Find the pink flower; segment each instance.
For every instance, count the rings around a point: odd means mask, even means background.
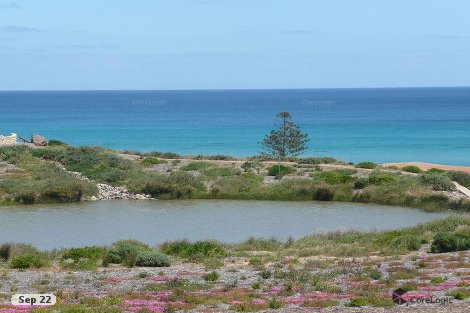
[[[279,286],[272,286],[270,290],[274,292],[279,292],[283,290],[283,287]]]
[[[229,302],[229,304],[234,305],[239,305],[243,303],[244,302],[238,301],[233,301]]]
[[[173,281],[178,279],[176,277],[160,276],[153,276],[148,278],[150,280],[159,282],[164,281]]]
[[[284,300],[285,303],[291,304],[295,304],[302,303],[308,300],[303,296],[295,296],[293,297],[289,297]]]

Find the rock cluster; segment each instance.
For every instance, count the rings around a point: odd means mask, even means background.
[[[0,146],[7,145],[12,145],[16,144],[17,140],[17,134],[13,133],[9,136],[6,136],[0,135]]]
[[[102,200],[124,199],[127,200],[145,200],[152,199],[151,195],[141,194],[135,194],[128,192],[127,188],[121,187],[116,187],[106,184],[97,183],[96,187],[97,185],[98,191],[98,196],[93,196],[85,200],[95,201]],[[78,178],[89,182],[93,182],[90,179],[82,175],[81,173],[77,172],[68,171],[63,164],[56,162],[55,161],[55,165],[60,169],[68,173],[73,175]]]
[[[89,199],[93,201],[100,200],[125,199],[130,200],[146,200],[151,198],[151,195],[139,194],[134,194],[130,193],[123,187],[115,187],[110,185],[104,184],[97,184],[98,192],[98,196],[93,196]]]

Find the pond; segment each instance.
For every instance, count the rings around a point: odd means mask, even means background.
[[[429,213],[415,209],[353,203],[319,202],[241,201],[221,200],[151,201],[137,201],[115,200],[72,204],[0,207],[0,242],[19,242],[30,243],[41,249],[90,245],[105,245],[121,239],[136,239],[152,245],[170,240],[185,239],[191,240],[214,239],[224,242],[239,242],[252,236],[285,240],[290,236],[297,238],[313,233],[352,230],[366,231],[373,230],[396,229],[414,225],[447,216],[449,213]]]

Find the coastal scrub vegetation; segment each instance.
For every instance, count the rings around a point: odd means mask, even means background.
[[[330,158],[308,158],[288,157],[280,166],[272,157],[266,156],[237,160],[215,156],[216,160],[203,157],[183,157],[167,153],[126,154],[98,147],[76,147],[65,145],[35,148],[20,145],[0,148],[0,204],[26,204],[50,202],[72,202],[89,198],[99,193],[97,183],[125,187],[130,193],[145,194],[158,199],[226,199],[307,201],[312,200],[372,203],[420,208],[431,211],[450,209],[464,211],[470,210],[470,202],[464,197],[457,197],[453,180],[464,186],[470,187],[470,173],[436,170],[419,173],[411,173],[398,169],[384,168],[372,162],[364,162],[353,165]]]

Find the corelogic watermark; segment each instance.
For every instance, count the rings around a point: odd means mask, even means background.
[[[334,105],[336,104],[336,101],[334,100],[315,99],[302,99],[301,104],[305,106],[309,106],[324,107]]]
[[[421,304],[434,304],[447,305],[453,303],[453,298],[448,296],[442,297],[435,297],[432,295],[427,296],[421,295],[409,295],[406,290],[399,288],[392,292],[392,299],[394,303],[401,305],[406,304],[406,305]]]
[[[165,100],[159,99],[133,99],[132,102],[133,105],[146,105],[159,106],[163,106],[168,104],[169,103]]]

